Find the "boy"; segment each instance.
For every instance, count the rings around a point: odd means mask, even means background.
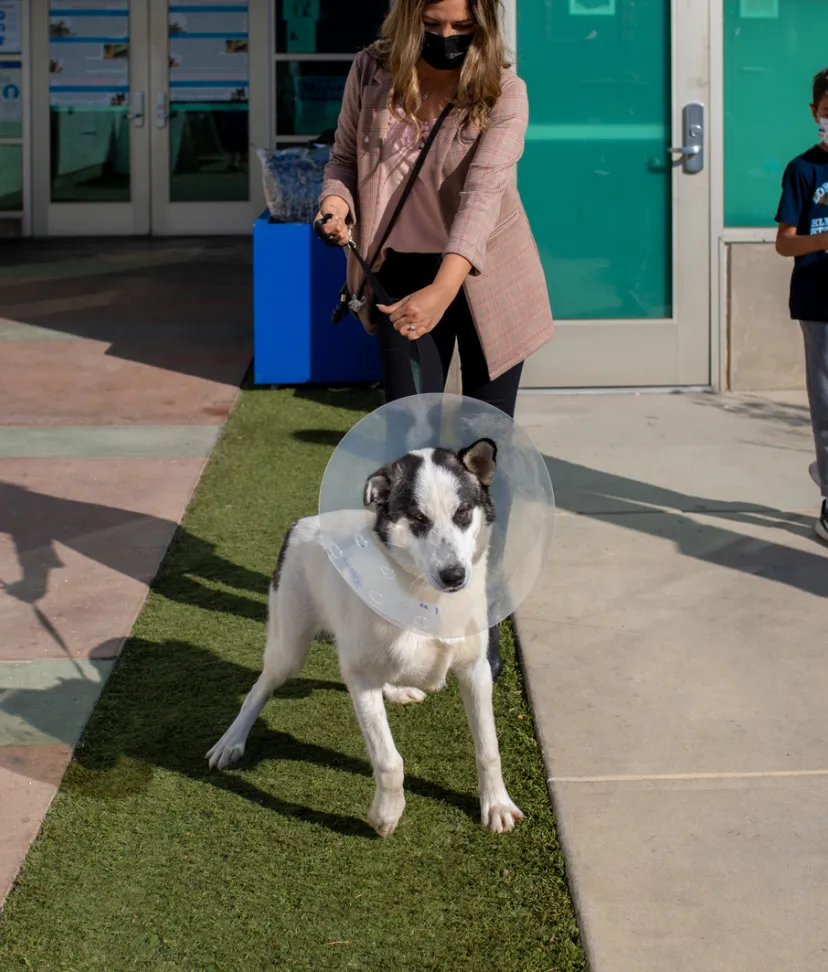
[[[795,258],[790,290],[790,317],[800,320],[805,342],[807,388],[816,449],[816,461],[810,465],[810,475],[820,488],[823,499],[815,531],[820,540],[828,543],[828,251],[828,115],[828,67],[813,78],[813,100],[810,106],[813,117],[819,128],[820,142],[788,164],[784,175],[782,194],[776,217],[778,225],[776,249],[779,254]]]

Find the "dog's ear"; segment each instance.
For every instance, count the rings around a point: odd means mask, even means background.
[[[371,475],[366,482],[364,490],[363,500],[365,507],[369,507],[374,504],[381,504],[387,501],[390,491],[390,467],[386,466],[381,468]]]
[[[458,457],[465,468],[477,478],[481,484],[488,486],[492,483],[496,469],[497,446],[495,442],[488,438],[482,438],[458,452]]]

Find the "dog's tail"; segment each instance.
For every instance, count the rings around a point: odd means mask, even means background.
[[[307,596],[303,597],[300,588],[306,584],[302,563],[298,555],[297,520],[288,530],[272,577],[269,592],[267,639],[265,651],[263,676],[276,688],[280,684],[297,673],[304,664],[314,632],[312,620],[307,613]]]
[[[295,521],[288,529],[285,535],[276,566],[271,577],[270,589],[271,597],[279,588],[282,573],[288,553],[290,542],[296,528],[298,521]]]

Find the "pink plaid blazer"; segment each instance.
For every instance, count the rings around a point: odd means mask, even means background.
[[[528,118],[528,103],[525,85],[512,71],[506,71],[500,98],[492,112],[490,127],[483,133],[465,124],[457,112],[446,119],[430,151],[436,155],[437,189],[450,241],[445,251],[462,255],[473,265],[463,287],[493,380],[521,361],[549,340],[554,328],[546,283],[538,251],[515,184],[515,168],[522,153]],[[372,240],[382,214],[377,211],[380,151],[389,123],[390,74],[365,51],[357,55],[347,81],[334,144],[325,174],[322,196],[335,195],[345,198],[351,213],[353,238],[363,255],[360,240]],[[356,261],[348,257],[348,285],[353,294],[359,286],[362,274]],[[369,302],[361,313],[364,326],[371,333],[369,293]]]

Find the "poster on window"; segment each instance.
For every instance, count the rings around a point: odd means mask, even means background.
[[[61,3],[60,8],[50,10],[49,42],[50,102],[53,106],[78,107],[121,105],[125,103],[129,84],[129,23],[128,8],[124,0],[71,0]]]
[[[178,103],[192,101],[246,103],[248,98],[248,4],[206,3],[185,3],[169,6],[169,61],[170,101]]]
[[[21,53],[21,29],[20,0],[0,0],[0,54],[16,54]]]

